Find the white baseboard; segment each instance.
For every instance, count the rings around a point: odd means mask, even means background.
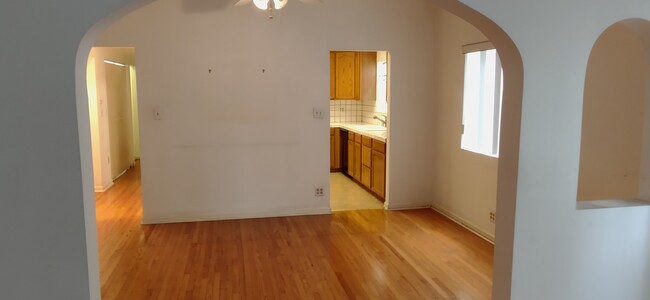
[[[430,206],[434,210],[446,217],[452,221],[469,230],[480,237],[493,244],[494,244],[494,235],[486,232],[465,219],[441,207],[434,204]]]
[[[259,218],[282,217],[295,216],[318,215],[324,215],[331,214],[331,210],[328,206],[323,208],[312,208],[288,210],[278,210],[249,213],[234,213],[226,214],[217,212],[207,213],[191,213],[185,214],[163,215],[143,217],[142,224],[157,224],[176,223],[191,222],[214,221],[222,220],[245,219]]]
[[[430,208],[431,204],[428,202],[424,202],[426,203],[396,203],[398,204],[389,203],[387,207],[385,208],[388,210],[408,210],[413,209]]]
[[[112,187],[114,183],[112,182],[111,182],[106,186],[95,186],[94,189],[95,192],[104,192],[111,188]]]

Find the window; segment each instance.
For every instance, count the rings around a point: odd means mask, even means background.
[[[467,52],[465,56],[465,73],[463,107],[463,129],[461,139],[461,149],[490,156],[498,157],[500,122],[503,83],[502,78],[502,69],[496,50],[490,50]]]
[[[376,108],[377,112],[387,113],[387,71],[388,73],[387,64],[387,60],[378,61],[377,66],[377,85],[376,104]]]

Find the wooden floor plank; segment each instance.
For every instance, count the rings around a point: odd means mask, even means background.
[[[137,166],[121,177],[109,191],[96,194],[102,299],[490,299],[492,283],[492,268],[493,246],[432,210],[426,209],[403,211],[368,210],[337,212],[330,215],[151,225],[142,225],[141,186],[139,170]]]

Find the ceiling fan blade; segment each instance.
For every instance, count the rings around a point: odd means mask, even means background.
[[[323,3],[323,0],[299,0],[302,2],[308,4],[319,4]]]
[[[251,0],[240,0],[234,5],[237,6],[241,6],[249,4],[253,1]]]

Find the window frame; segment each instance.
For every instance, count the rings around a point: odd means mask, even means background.
[[[503,70],[498,53],[493,45],[489,42],[482,42],[463,46],[464,63],[462,112],[461,127],[461,138],[460,149],[479,154],[497,158],[499,157],[499,148],[501,120],[501,113],[503,97]],[[492,123],[489,128],[484,130],[491,130],[492,139],[487,146],[479,140],[470,143],[465,134],[468,115],[470,115],[467,102],[468,64],[469,54],[478,52],[480,56],[480,71],[478,72],[480,80],[480,87],[481,93],[485,91],[483,85],[488,74],[485,74],[487,67],[486,67],[488,51],[494,51],[494,72],[493,76],[494,82],[494,89],[493,94],[488,103],[492,108]],[[480,97],[475,104],[476,109],[472,110],[477,116],[481,114],[480,106],[484,105],[483,97]],[[476,125],[477,136],[481,135],[481,125]]]

